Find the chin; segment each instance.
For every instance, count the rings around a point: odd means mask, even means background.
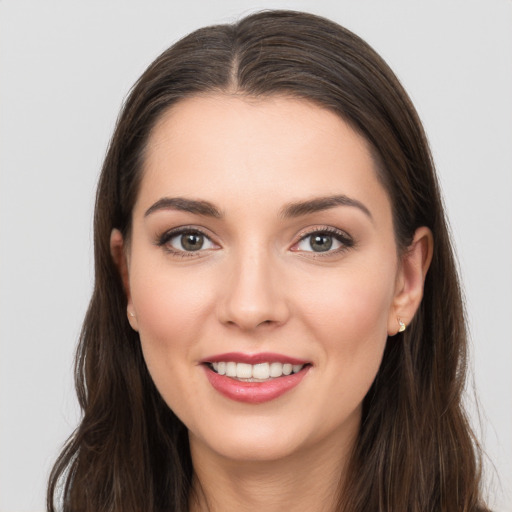
[[[209,447],[216,455],[228,460],[239,463],[259,463],[272,462],[286,459],[299,452],[296,446],[288,442],[279,442],[269,439],[263,442],[235,440],[231,439],[224,442],[218,442],[212,443]]]
[[[239,425],[219,425],[203,433],[195,433],[189,429],[191,450],[200,446],[226,459],[241,462],[267,462],[286,458],[300,450],[307,440],[307,436],[303,433],[298,432],[294,433],[287,430],[286,426],[273,424],[266,422],[259,422],[253,418],[249,422],[240,420]]]

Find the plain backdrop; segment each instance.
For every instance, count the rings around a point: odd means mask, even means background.
[[[512,2],[508,0],[436,0],[267,1],[229,0],[203,1],[46,1],[0,0],[0,512],[43,511],[45,484],[51,464],[79,418],[72,381],[73,352],[92,286],[92,205],[97,176],[120,105],[133,82],[159,53],[189,31],[204,25],[232,21],[254,10],[273,7],[305,10],[329,17],[364,37],[391,65],[409,92],[425,124],[439,173],[463,277],[472,337],[473,377],[481,405],[481,430],[471,394],[468,399],[473,418],[489,457],[487,476],[491,503],[497,512],[512,511],[512,133]]]

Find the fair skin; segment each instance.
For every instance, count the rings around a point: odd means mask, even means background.
[[[389,197],[377,177],[375,164],[366,141],[334,114],[306,101],[282,97],[257,99],[225,94],[212,94],[185,99],[166,112],[152,132],[146,154],[141,185],[133,213],[133,226],[129,243],[114,229],[111,240],[112,254],[121,271],[128,298],[128,317],[132,327],[139,332],[146,364],[162,397],[188,428],[197,499],[191,501],[191,510],[231,511],[332,510],[344,468],[360,427],[361,404],[378,370],[388,336],[397,334],[399,318],[408,323],[418,308],[432,251],[432,236],[427,228],[418,228],[408,252],[397,252]],[[274,395],[262,392],[268,377],[247,385],[239,375],[218,377],[211,360],[255,357],[265,366],[264,358],[300,361],[295,375],[271,378],[280,392]]]

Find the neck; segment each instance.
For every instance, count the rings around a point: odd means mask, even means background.
[[[258,511],[275,512],[285,510],[327,511],[335,511],[344,477],[345,469],[353,443],[325,443],[321,446],[315,446],[298,454],[296,453],[278,460],[264,461],[234,461],[223,457],[207,448],[191,436],[191,451],[195,472],[190,507],[190,512],[254,512]]]

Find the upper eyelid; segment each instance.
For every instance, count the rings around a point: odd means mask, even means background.
[[[167,242],[172,238],[181,234],[189,232],[196,232],[206,237],[213,243],[220,245],[215,236],[206,229],[202,227],[194,225],[182,225],[167,230],[157,237],[157,244],[162,244]],[[317,233],[327,233],[330,235],[337,235],[342,238],[347,239],[354,243],[353,237],[346,231],[332,226],[324,225],[319,225],[301,229],[295,236],[292,245],[295,245],[302,240]]]
[[[310,254],[316,258],[329,257],[343,252],[356,246],[356,242],[350,234],[344,230],[330,226],[316,226],[303,231],[297,235],[296,241],[291,246],[290,250],[291,250],[303,241],[314,234],[321,233],[326,234],[335,238],[342,244],[342,247],[336,249],[323,252],[307,251],[296,251],[305,254]]]
[[[314,226],[316,227],[307,228],[300,231],[297,235],[297,241],[301,240],[316,233],[326,233],[334,235],[339,235],[349,239],[353,241],[353,237],[349,233],[344,230],[330,226]]]
[[[183,225],[185,226],[180,226],[163,231],[159,238],[176,236],[183,233],[196,232],[201,234],[209,238],[213,238],[209,231],[201,227],[190,225]]]
[[[166,230],[162,233],[156,237],[156,245],[160,246],[166,244],[173,238],[182,234],[187,233],[196,233],[200,234],[209,240],[214,244],[219,245],[214,239],[215,238],[204,229],[196,226],[188,226],[186,225],[173,228]]]

